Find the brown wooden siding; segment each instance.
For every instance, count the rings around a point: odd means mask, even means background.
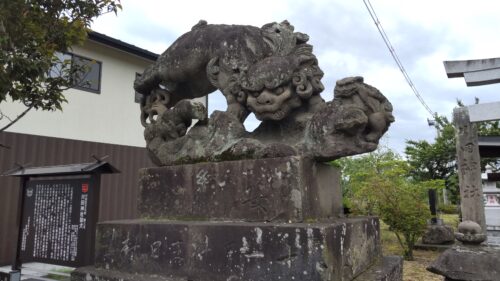
[[[137,218],[137,183],[138,179],[137,172],[139,168],[152,166],[145,148],[100,143],[65,139],[14,133],[4,132],[0,134],[0,144],[9,148],[0,147],[0,174],[15,167],[16,163],[24,165],[37,166],[68,164],[94,161],[92,155],[100,156],[109,155],[106,160],[120,170],[121,174],[101,175],[101,187],[99,221],[133,218]],[[0,177],[0,265],[10,264],[14,258],[17,230],[17,208],[19,185],[19,179],[8,177]]]

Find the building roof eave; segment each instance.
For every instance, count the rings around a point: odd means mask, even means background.
[[[104,34],[93,31],[88,32],[88,39],[108,46],[114,48],[118,49],[125,52],[133,54],[138,56],[152,61],[156,61],[159,56],[160,55],[147,50],[111,37]]]

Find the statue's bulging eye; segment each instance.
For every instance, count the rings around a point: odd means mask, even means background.
[[[272,91],[276,94],[279,95],[283,93],[284,92],[284,88],[281,86],[276,88]]]
[[[259,96],[260,94],[261,93],[257,91],[254,91],[250,92],[250,95],[255,98]]]

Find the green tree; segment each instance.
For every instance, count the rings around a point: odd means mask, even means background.
[[[0,0],[0,104],[8,100],[21,102],[26,106],[26,110],[15,118],[9,119],[8,124],[0,128],[0,132],[5,130],[17,121],[31,109],[50,110],[62,110],[61,104],[66,101],[63,95],[62,91],[75,85],[77,78],[86,71],[81,67],[72,67],[70,61],[59,59],[57,55],[66,52],[73,46],[83,43],[93,19],[105,13],[112,12],[116,13],[121,8],[120,0]],[[9,117],[2,114],[0,109],[0,119]]]
[[[417,239],[424,233],[430,213],[427,203],[427,187],[444,188],[444,181],[416,181],[408,175],[412,167],[398,155],[390,150],[379,149],[377,151],[359,156],[344,158],[336,162],[341,166],[343,175],[342,184],[346,201],[356,214],[377,214],[385,223],[389,225],[389,229],[395,233],[399,243],[403,250],[405,259],[409,260],[413,259],[413,249]]]
[[[483,122],[479,123],[478,130],[478,135],[481,136],[500,136],[500,121],[496,120],[498,121]],[[484,172],[487,166],[491,167],[496,172],[500,171],[500,159],[498,158],[482,158],[481,161],[481,168]]]
[[[386,178],[378,177],[372,179],[374,187],[366,191],[374,198],[380,218],[389,226],[389,230],[394,232],[403,251],[404,258],[407,260],[414,260],[413,251],[415,244],[425,231],[427,222],[430,218],[430,212],[428,206],[425,201],[426,188],[427,184],[408,181],[404,180],[397,183]]]
[[[453,123],[443,116],[435,116],[435,126],[437,133],[433,143],[423,140],[408,140],[406,143],[405,153],[409,163],[412,167],[410,174],[413,178],[419,181],[437,180],[444,179],[446,188],[449,192],[452,202],[457,203],[459,199],[459,193],[456,160],[456,144],[455,129]],[[491,121],[489,122],[482,122],[478,124],[478,135],[485,136],[500,135],[500,121]],[[497,170],[500,166],[500,160],[491,158],[484,158],[481,162],[481,169],[484,171],[487,164]],[[476,103],[480,102],[476,98]],[[462,105],[460,101],[458,106]]]
[[[405,153],[411,167],[410,174],[416,181],[444,180],[446,188],[452,196],[450,196],[452,201],[455,202],[458,200],[458,183],[456,161],[456,145],[455,130],[453,125],[446,117],[440,116],[435,116],[435,126],[437,133],[433,143],[423,140],[408,140],[406,143]]]
[[[392,151],[379,148],[373,152],[357,156],[347,157],[342,158],[335,161],[341,169],[342,173],[341,183],[344,202],[344,206],[349,208],[352,213],[356,214],[371,215],[375,214],[375,207],[373,199],[362,194],[367,181],[375,174],[381,174],[381,163],[391,161],[395,159],[399,159],[398,155]]]

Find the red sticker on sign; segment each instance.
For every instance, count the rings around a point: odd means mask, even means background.
[[[82,183],[82,193],[87,193],[88,191],[89,186],[88,183],[84,183],[83,185]]]

